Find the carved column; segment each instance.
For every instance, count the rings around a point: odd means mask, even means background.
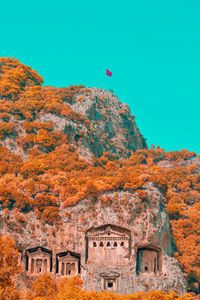
[[[42,273],[47,273],[47,260],[45,257],[42,261]]]
[[[36,272],[36,260],[35,259],[31,259],[33,260],[33,274],[37,273]]]
[[[78,260],[77,262],[76,260],[75,265],[74,275],[77,275],[78,273]]]
[[[47,260],[47,272],[50,272],[50,256]]]
[[[31,260],[29,256],[28,257],[28,273],[30,273],[31,269]]]
[[[65,276],[66,271],[65,264],[65,263],[61,261],[59,262],[60,270],[59,268],[59,273],[61,276]]]
[[[41,273],[44,273],[44,259],[42,259],[41,269]]]
[[[56,274],[56,253],[55,248],[52,253],[52,274]],[[50,261],[51,257],[49,257],[49,273],[50,271]]]
[[[48,272],[48,259],[46,259],[45,262],[46,262],[45,265],[45,270],[46,268],[45,272]]]
[[[62,274],[62,264],[60,260],[59,262],[59,271],[60,277]]]
[[[65,265],[65,270],[64,274],[67,275],[68,275],[67,272],[68,268],[67,267],[67,263],[63,264]]]
[[[47,272],[46,263],[46,259],[43,259],[43,273],[46,273]]]

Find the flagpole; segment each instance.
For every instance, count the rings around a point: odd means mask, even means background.
[[[105,72],[104,84],[104,88],[106,91],[106,74]]]
[[[106,91],[106,77],[107,75],[111,77],[112,76],[112,72],[111,72],[107,69],[106,68],[105,80],[104,84],[105,88]]]

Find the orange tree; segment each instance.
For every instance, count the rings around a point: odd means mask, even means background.
[[[19,95],[23,90],[24,92],[25,87],[31,85],[40,85],[43,81],[42,77],[29,67],[21,63],[16,59],[12,58],[5,58],[1,57],[0,60],[0,71],[1,75],[0,80],[1,96],[6,97],[9,99],[15,100]]]
[[[19,263],[19,254],[15,247],[15,242],[10,237],[6,235],[7,236],[0,236],[0,293],[1,299],[20,299],[20,292],[15,289],[14,284],[13,276],[19,274],[22,269]],[[13,298],[9,298],[12,294]]]
[[[33,284],[30,291],[27,294],[27,299],[36,299],[51,300],[56,299],[57,289],[57,285],[54,279],[48,274],[44,274],[36,279]]]

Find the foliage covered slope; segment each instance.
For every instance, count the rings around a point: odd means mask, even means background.
[[[81,158],[79,151],[82,141],[89,144],[89,136],[95,137],[91,122],[85,115],[72,109],[74,104],[81,106],[83,99],[91,91],[81,86],[65,88],[42,87],[43,80],[35,71],[13,59],[4,58],[0,60],[0,85],[1,89],[0,110],[0,135],[2,142],[0,148],[0,203],[7,219],[10,210],[15,209],[16,213],[21,212],[25,213],[31,210],[43,221],[53,224],[59,223],[59,211],[68,206],[72,206],[85,198],[96,200],[104,191],[115,190],[136,190],[141,200],[141,207],[145,208],[145,202],[147,195],[144,185],[150,181],[161,190],[165,200],[164,204],[170,215],[173,235],[178,249],[176,256],[182,268],[186,274],[192,291],[199,292],[200,278],[200,177],[199,173],[200,165],[200,159],[195,153],[184,150],[177,152],[166,152],[158,147],[150,150],[145,149],[134,152],[129,149],[114,153],[106,151],[100,156],[94,156],[88,160]],[[69,133],[74,138],[70,139],[68,130],[60,130],[59,125],[63,117],[76,124]],[[95,155],[95,139],[89,149],[93,149]],[[59,117],[57,124],[54,123],[55,117]],[[119,114],[126,114],[126,111],[119,111]],[[145,142],[141,140],[141,145],[145,147]],[[102,142],[106,144],[107,135]],[[103,105],[103,98],[101,98],[101,105]],[[47,116],[51,119],[47,122]],[[115,146],[107,148],[111,150]],[[22,218],[20,214],[18,219]]]

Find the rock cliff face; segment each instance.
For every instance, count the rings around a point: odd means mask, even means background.
[[[43,225],[32,212],[25,215],[12,212],[7,216],[1,211],[2,222],[0,226],[1,234],[7,233],[17,241],[17,246],[21,254],[21,259],[24,266],[24,271],[18,281],[19,287],[24,288],[32,280],[44,272],[49,272],[58,279],[64,276],[71,276],[78,273],[83,280],[85,289],[100,291],[104,290],[113,291],[121,294],[132,293],[143,290],[147,291],[151,289],[160,290],[167,292],[174,290],[181,294],[186,291],[186,284],[182,273],[176,260],[173,256],[175,247],[170,230],[168,216],[164,209],[162,195],[153,185],[149,184],[143,187],[148,193],[148,199],[145,203],[140,199],[137,193],[125,192],[106,192],[93,201],[86,199],[74,207],[62,209],[60,213],[61,221],[59,226],[55,227],[43,223]]]
[[[73,110],[84,115],[91,121],[92,135],[86,131],[86,136],[83,144],[79,146],[79,152],[84,154],[84,150],[87,149],[97,157],[101,156],[106,151],[117,154],[118,157],[124,156],[126,157],[130,152],[128,151],[135,151],[138,149],[143,149],[147,147],[146,143],[142,135],[139,131],[134,120],[134,116],[131,115],[129,106],[118,99],[118,97],[106,91],[95,88],[91,88],[90,91],[92,93],[82,99],[81,104],[76,101],[72,106]],[[73,136],[71,141],[75,143]]]
[[[116,157],[126,157],[130,156],[131,151],[147,148],[146,142],[136,125],[134,118],[130,112],[129,106],[125,103],[121,103],[117,97],[107,91],[95,88],[82,88],[74,94],[73,99],[67,105],[68,112],[64,116],[57,112],[58,108],[52,107],[42,111],[34,117],[34,122],[48,123],[52,125],[53,132],[61,131],[67,138],[70,143],[75,146],[81,158],[91,160],[93,156],[100,157],[106,150],[116,155]],[[14,153],[21,154],[25,160],[27,156],[26,150],[31,146],[31,140],[29,139],[27,147],[21,144],[26,132],[23,125],[25,120],[10,114],[10,118],[15,128],[15,133],[10,135],[2,140],[2,144],[8,148]],[[44,87],[40,95],[45,101],[48,87]],[[65,103],[63,101],[63,109],[66,110]],[[62,104],[56,102],[57,106],[60,105],[62,110]],[[15,108],[14,113],[17,113]]]

